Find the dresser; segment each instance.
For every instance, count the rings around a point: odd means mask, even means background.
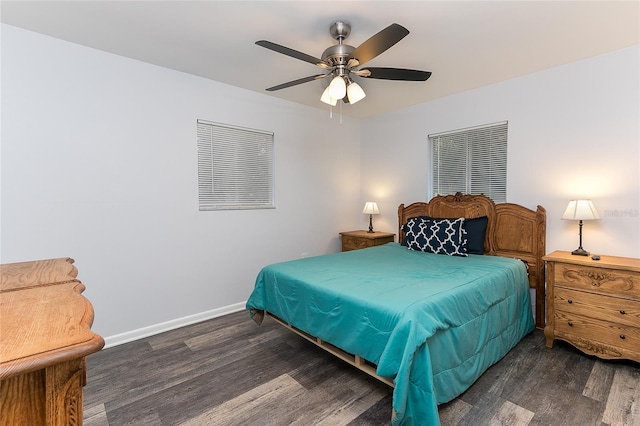
[[[81,425],[83,420],[83,387],[86,383],[85,356],[100,350],[104,345],[104,339],[90,330],[93,319],[93,309],[88,300],[81,295],[85,287],[76,277],[78,272],[70,258],[62,258],[0,265],[0,425],[56,426]]]
[[[382,245],[390,242],[394,242],[395,235],[394,233],[380,232],[374,232],[370,233],[364,230],[341,232],[340,234],[342,241],[342,251],[347,251]]]
[[[640,259],[609,256],[601,256],[601,260],[593,260],[588,256],[579,256],[563,251],[557,251],[543,257],[546,265],[546,291],[547,321],[544,331],[547,347],[551,348],[555,339],[567,341],[585,353],[608,359],[628,359],[640,362]]]

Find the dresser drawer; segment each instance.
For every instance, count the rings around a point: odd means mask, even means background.
[[[618,270],[569,264],[565,263],[558,263],[555,265],[554,276],[555,287],[566,287],[622,297],[640,300],[640,273],[633,271]]]
[[[635,360],[640,353],[640,328],[625,325],[568,313],[557,309],[555,313],[555,330],[557,337],[565,339],[588,351],[615,357],[626,357],[630,354],[635,354]],[[585,347],[588,341],[589,347]]]
[[[556,311],[561,311],[567,315],[579,315],[617,323],[633,327],[640,327],[640,304],[634,301],[584,292],[567,289],[559,287],[555,289],[554,299],[554,303]]]

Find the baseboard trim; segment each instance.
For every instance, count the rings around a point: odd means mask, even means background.
[[[104,349],[111,347],[120,345],[168,331],[200,322],[240,311],[245,309],[246,302],[239,303],[215,309],[153,325],[111,336],[104,337],[105,343]]]

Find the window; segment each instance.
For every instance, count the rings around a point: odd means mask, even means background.
[[[197,120],[199,206],[199,210],[250,209],[261,209],[274,208],[274,174],[273,170],[274,156],[274,133]]]
[[[430,145],[432,178],[431,187],[431,195],[447,195],[459,192],[477,195],[483,194],[489,197],[496,203],[506,202],[507,131],[508,122],[493,124],[430,135],[428,137]]]

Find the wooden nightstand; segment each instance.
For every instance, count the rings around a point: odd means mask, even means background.
[[[543,257],[546,263],[546,289],[547,323],[544,331],[547,347],[551,349],[554,339],[565,340],[586,353],[608,359],[628,359],[640,362],[640,259],[606,256],[601,256],[601,260],[596,261],[587,256],[572,255],[568,252],[557,251]]]
[[[342,232],[340,233],[342,240],[342,252],[347,251],[361,249],[385,244],[390,242],[394,242],[395,233],[377,232],[370,233],[367,231],[359,230],[357,231]]]

